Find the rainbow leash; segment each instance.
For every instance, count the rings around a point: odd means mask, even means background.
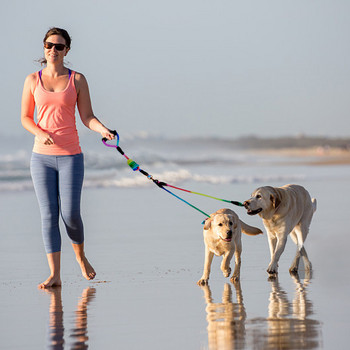
[[[178,190],[193,194],[204,196],[213,199],[233,204],[239,206],[243,207],[244,205],[240,202],[227,200],[204,194],[188,190],[178,187],[170,185],[164,182],[159,181],[142,169],[140,167],[136,162],[129,158],[119,146],[119,133],[115,130],[111,132],[117,137],[117,141],[116,145],[107,144],[108,140],[105,138],[101,139],[105,146],[109,147],[114,148],[122,155],[127,159],[127,163],[133,171],[138,171],[149,179],[153,181],[156,185],[175,197],[203,214],[208,217],[210,217],[210,215],[201,210],[182,198],[178,196],[169,190],[163,187],[169,187]]]
[[[230,203],[234,205],[241,206],[245,206],[240,202],[236,201],[232,201],[219,198],[209,195],[196,192],[192,191],[177,187],[168,184],[164,184],[164,186],[166,186],[179,190],[193,194],[204,196],[209,198],[225,202]]]

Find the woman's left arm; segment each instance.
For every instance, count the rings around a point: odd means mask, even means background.
[[[75,73],[75,85],[77,93],[77,105],[81,120],[85,126],[94,131],[100,133],[104,137],[110,140],[114,139],[114,134],[98,120],[98,118],[94,116],[91,102],[88,84],[86,78],[80,73]]]

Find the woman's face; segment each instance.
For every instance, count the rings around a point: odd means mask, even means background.
[[[64,57],[65,57],[69,50],[70,49],[66,47],[66,42],[64,38],[62,36],[58,35],[50,35],[46,40],[44,44],[44,48],[45,58],[46,59],[48,63],[56,63],[63,62]],[[53,45],[51,44],[58,44],[58,46]],[[62,49],[63,47],[63,50],[59,50]]]

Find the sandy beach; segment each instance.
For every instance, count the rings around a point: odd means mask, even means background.
[[[263,154],[269,154],[273,156],[283,157],[288,158],[288,163],[294,158],[300,159],[300,162],[307,163],[311,165],[346,165],[350,164],[350,151],[346,149],[334,148],[312,147],[314,148],[304,148],[300,149],[296,148],[274,149],[268,149],[257,151],[258,153]]]
[[[219,271],[220,258],[215,257],[208,287],[198,287],[195,282],[201,277],[204,258],[202,231],[203,215],[154,186],[123,188],[85,188],[83,194],[83,215],[86,232],[86,253],[97,272],[97,279],[89,282],[84,280],[75,261],[71,247],[63,229],[62,266],[63,287],[45,291],[36,289],[37,284],[47,277],[48,269],[41,238],[38,206],[33,190],[1,192],[1,229],[0,259],[1,347],[5,349],[229,349],[345,349],[349,340],[350,313],[348,267],[350,266],[349,245],[349,215],[342,205],[350,183],[350,166],[343,163],[314,166],[307,161],[295,165],[291,157],[289,166],[265,163],[253,170],[262,174],[274,172],[312,174],[312,177],[301,177],[298,183],[306,187],[312,196],[317,198],[318,208],[313,220],[306,246],[313,268],[312,275],[307,275],[301,266],[298,278],[290,276],[288,270],[296,249],[290,239],[280,261],[278,279],[270,281],[266,272],[269,256],[266,234],[257,237],[243,236],[241,283],[231,284]],[[242,201],[249,197],[254,188],[266,184],[258,181],[225,184],[186,181],[182,186],[201,192]],[[194,195],[185,198],[207,212],[214,212],[225,204]],[[243,208],[233,207],[242,220],[264,229],[259,217],[249,217]],[[234,166],[223,172],[242,172],[243,176],[253,171],[248,166],[245,171]],[[280,180],[268,185],[279,186],[285,184]]]

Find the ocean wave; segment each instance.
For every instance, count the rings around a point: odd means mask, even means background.
[[[303,176],[292,175],[287,172],[285,176],[275,175],[261,175],[257,167],[253,172],[252,167],[259,166],[266,161],[271,162],[264,156],[244,153],[231,150],[214,143],[209,145],[202,140],[197,141],[191,140],[178,141],[170,140],[138,140],[129,143],[125,142],[125,152],[146,171],[152,170],[152,175],[161,181],[176,184],[188,182],[215,184],[246,183],[285,181],[287,182],[301,180]],[[114,149],[99,144],[95,148],[91,147],[84,153],[85,165],[85,174],[84,187],[116,187],[125,188],[150,186],[151,182],[144,176],[131,172],[124,157]],[[21,191],[33,188],[30,175],[30,165],[31,151],[18,149],[14,152],[0,155],[0,191]],[[260,175],[244,175],[244,173]]]
[[[204,183],[216,185],[256,183],[264,182],[265,183],[298,181],[306,179],[304,175],[257,175],[253,176],[237,175],[232,176],[228,175],[214,175],[193,173],[186,169],[180,169],[176,171],[166,171],[154,173],[153,178],[172,185],[177,185],[191,181],[195,183]],[[146,177],[137,172],[125,176],[118,174],[109,172],[93,173],[87,172],[84,181],[84,187],[91,188],[134,188],[151,186],[152,182]],[[15,179],[5,179],[0,182],[0,192],[7,191],[20,191],[34,189],[29,176]]]
[[[306,175],[274,175],[234,176],[211,175],[192,173],[184,168],[177,171],[165,171],[161,173],[157,173],[153,174],[153,178],[163,182],[175,185],[191,181],[199,183],[204,183],[216,185],[247,183],[255,183],[264,182],[268,183],[275,182],[283,182],[300,181],[305,179]],[[123,177],[116,179],[102,179],[104,178],[96,179],[86,179],[84,183],[87,187],[144,187],[153,183],[146,176],[134,176]]]
[[[251,161],[251,158],[234,152],[213,152],[212,150],[194,149],[179,150],[166,142],[155,145],[153,144],[148,147],[140,147],[130,151],[127,155],[140,165],[141,168],[151,168],[155,169],[166,168],[173,168],[193,165],[198,166],[234,164]],[[85,169],[88,171],[122,170],[129,167],[126,164],[126,158],[113,149],[100,149],[97,151],[92,151],[84,152]],[[29,174],[31,152],[23,150],[18,150],[15,152],[0,155],[0,181],[12,176],[16,177],[21,172]]]
[[[22,181],[15,181],[17,182],[11,181],[4,181],[0,182],[0,192],[17,192],[31,190],[33,189],[33,185],[31,180],[26,180]]]

